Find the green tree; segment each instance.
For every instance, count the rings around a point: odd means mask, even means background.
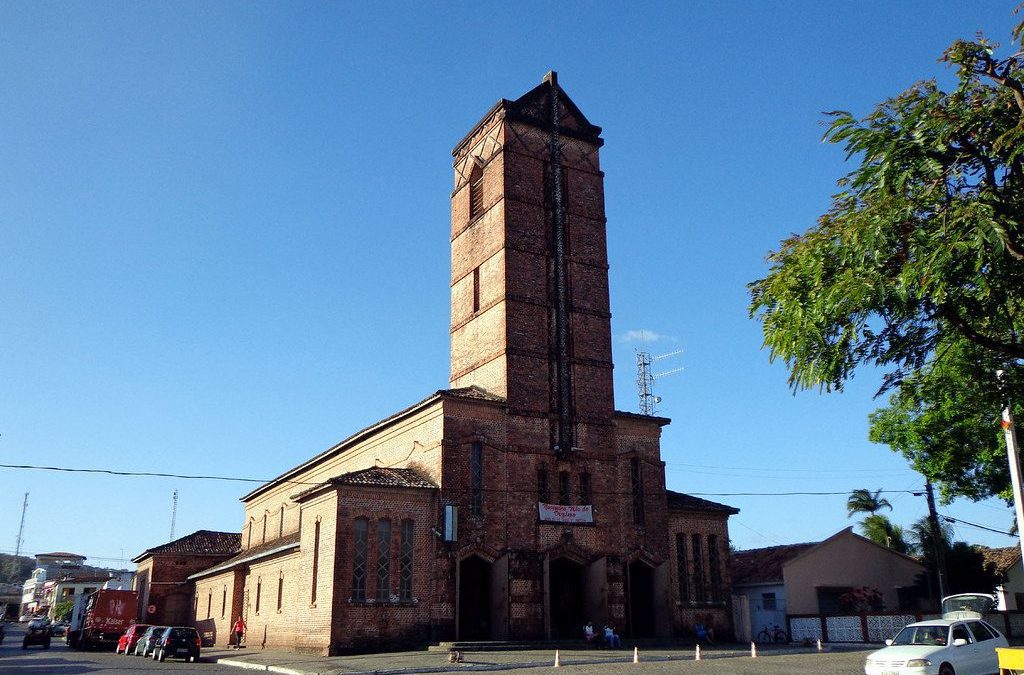
[[[54,606],[53,617],[55,621],[63,621],[69,619],[74,606],[74,600],[65,600],[60,602],[59,602]]]
[[[889,411],[878,411],[879,438],[907,456],[915,467],[940,484],[944,498],[959,493],[975,499],[1005,490],[1005,473],[993,464],[1000,439],[997,418],[1006,401],[1024,401],[1024,70],[1024,51],[998,59],[995,45],[980,36],[974,41],[956,41],[942,57],[956,71],[957,87],[945,92],[933,81],[921,82],[883,103],[861,120],[847,112],[834,112],[824,140],[842,145],[857,167],[840,181],[830,209],[806,233],[788,238],[770,256],[767,276],[750,284],[752,316],[760,319],[770,357],[786,362],[792,389],[840,390],[860,366],[877,366],[885,372],[879,394],[892,391]],[[1023,23],[1013,31],[1013,39],[1024,46]],[[1003,382],[996,381],[995,370],[1007,371]],[[965,415],[957,414],[959,403],[969,403]],[[952,420],[959,420],[958,429],[946,429]]]
[[[875,513],[868,516],[861,522],[861,531],[864,536],[874,542],[900,553],[908,553],[910,548],[905,539],[902,526],[893,524],[886,516]]]
[[[871,515],[884,508],[892,509],[891,503],[881,495],[882,491],[881,488],[873,493],[866,489],[855,489],[851,493],[847,501],[848,518],[858,513],[867,513]]]

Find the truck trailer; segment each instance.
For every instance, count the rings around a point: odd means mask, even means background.
[[[137,591],[104,589],[99,589],[88,596],[81,612],[74,612],[67,639],[71,646],[79,649],[112,648],[117,642],[119,638],[136,619],[138,608],[138,595]]]

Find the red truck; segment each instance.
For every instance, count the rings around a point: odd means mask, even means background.
[[[138,607],[138,595],[137,591],[101,589],[89,595],[84,608],[79,617],[74,617],[68,636],[68,642],[74,647],[81,649],[90,649],[96,647],[110,647],[117,643],[119,638],[136,619]]]

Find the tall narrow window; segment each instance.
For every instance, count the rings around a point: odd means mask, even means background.
[[[686,547],[686,535],[678,532],[675,536],[677,563],[677,576],[679,588],[679,600],[687,603],[690,599],[689,576],[689,570],[687,564]]]
[[[279,524],[279,528],[278,537],[282,537],[284,533],[285,508],[283,504],[280,508]]]
[[[472,310],[474,314],[480,311],[480,271],[479,267],[473,268],[472,277]]]
[[[257,577],[257,581],[255,597],[255,612],[257,615],[260,613],[261,597],[261,577]]]
[[[634,523],[637,525],[643,525],[645,520],[644,507],[644,499],[641,467],[639,458],[631,458],[631,472],[632,500]]]
[[[470,220],[475,219],[483,213],[483,171],[479,165],[474,165],[470,175]]]
[[[570,473],[566,471],[559,472],[559,504],[567,505],[571,503]]]
[[[537,481],[538,501],[542,503],[550,503],[550,498],[548,482],[548,474],[547,469],[542,467],[537,470]]]
[[[208,620],[211,616],[212,604],[212,588],[208,593],[208,599],[206,617]]]
[[[593,503],[591,481],[591,474],[584,472],[579,474],[579,503],[582,505],[589,505]]]
[[[716,602],[721,600],[722,583],[721,568],[716,535],[708,535],[707,539],[708,559],[708,567],[710,586],[710,599]]]
[[[356,601],[366,601],[366,582],[368,558],[368,539],[369,521],[363,517],[355,520],[354,527],[353,569],[352,588],[352,599]]]
[[[198,618],[198,607],[199,597],[198,593],[197,593],[194,599],[193,615],[197,618]]]
[[[391,520],[382,519],[377,523],[376,540],[377,547],[376,570],[376,601],[381,602],[387,602],[391,594],[391,544],[392,531]]]
[[[315,522],[314,530],[313,559],[311,574],[311,604],[315,604],[317,600],[318,572],[319,562],[320,540],[321,524],[319,517]]]
[[[693,567],[693,599],[698,602],[704,602],[706,599],[705,584],[705,577],[702,546],[702,540],[700,534],[693,534],[691,538],[692,545]]]
[[[267,519],[268,515],[266,510],[263,515],[262,528],[262,542],[265,543],[267,535]]]
[[[251,518],[248,523],[247,530],[247,543],[246,547],[249,548],[251,547],[252,532],[252,528],[253,522]]]
[[[226,612],[226,585],[224,585],[222,589],[222,603],[221,618],[225,618]]]
[[[403,520],[401,524],[400,539],[399,578],[399,597],[401,601],[406,602],[411,601],[413,597],[413,565],[414,523],[410,520]]]
[[[277,612],[281,612],[283,603],[283,573],[280,573],[278,581],[277,598]]]
[[[472,515],[477,516],[483,515],[483,447],[481,442],[473,442],[471,448],[470,476],[471,480],[470,509]]]

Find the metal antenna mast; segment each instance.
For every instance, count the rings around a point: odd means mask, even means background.
[[[20,554],[21,548],[23,541],[23,533],[29,493],[25,492],[22,513],[19,529],[16,541],[15,554],[14,553],[16,559]]]
[[[659,360],[680,354],[685,350],[680,349],[663,355],[653,356],[648,352],[637,350],[637,383],[639,398],[639,412],[643,415],[655,415],[657,404],[661,402],[661,397],[654,395],[654,389],[655,383],[658,378],[663,377],[683,371],[683,366],[659,373],[653,373],[653,362]]]
[[[174,540],[174,535],[176,520],[176,516],[178,501],[178,491],[176,488],[173,492],[172,503],[172,513],[170,529],[170,536],[169,540],[172,541]]]

